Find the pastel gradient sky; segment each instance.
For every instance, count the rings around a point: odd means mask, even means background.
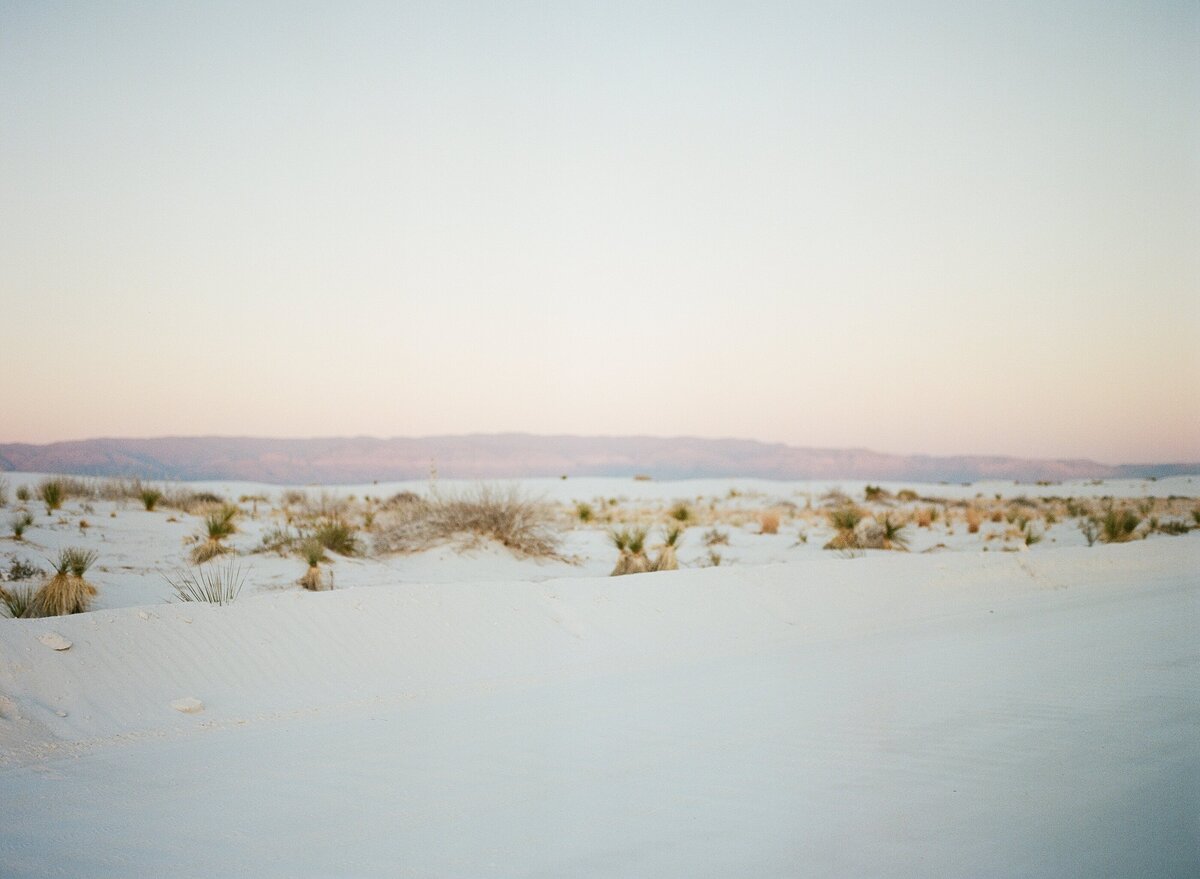
[[[1200,460],[1200,3],[250,3],[0,3],[0,441],[192,434],[287,436],[491,432],[729,436],[902,452],[1084,456],[1106,461]]]

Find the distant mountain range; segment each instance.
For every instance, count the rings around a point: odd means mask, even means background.
[[[0,444],[0,470],[180,480],[228,479],[277,483],[355,483],[427,478],[434,467],[440,477],[495,479],[542,476],[628,476],[643,474],[660,479],[732,476],[783,479],[843,479],[969,482],[990,479],[1030,481],[1090,478],[1141,478],[1200,473],[1200,463],[1107,465],[1085,459],[1049,460],[980,456],[902,456],[857,449],[823,449],[731,439],[551,436],[500,434],[387,439],[364,437],[293,439],[218,437],[171,437],[140,439],[94,439],[46,444]]]

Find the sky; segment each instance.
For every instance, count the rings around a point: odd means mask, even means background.
[[[64,3],[0,2],[0,441],[43,442],[108,435],[387,436],[504,432],[731,437],[907,453],[1088,457],[1111,463],[1200,460],[1200,3],[1065,3]]]

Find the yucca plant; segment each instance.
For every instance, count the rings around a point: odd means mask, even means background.
[[[63,481],[58,479],[46,479],[39,484],[39,496],[45,505],[48,515],[60,509],[65,498],[66,490]]]
[[[1023,531],[1023,537],[1026,546],[1032,546],[1042,541],[1044,535],[1040,532],[1034,530],[1031,523],[1027,523]]]
[[[825,544],[824,548],[839,550],[858,548],[858,541],[855,530],[863,518],[863,511],[850,503],[827,513],[827,518],[830,524],[835,530],[834,536]]]
[[[309,537],[300,544],[300,553],[308,565],[307,571],[299,580],[300,585],[308,591],[321,591],[324,587],[324,580],[320,568],[320,563],[326,560],[325,547],[319,539]]]
[[[677,521],[682,522],[686,522],[690,521],[692,517],[692,513],[688,505],[683,502],[678,502],[670,509],[670,516]]]
[[[83,578],[98,556],[95,551],[72,548],[60,550],[57,560],[51,562],[56,573],[34,595],[26,614],[31,617],[41,617],[65,615],[86,611],[97,592],[96,588]]]
[[[229,605],[238,597],[246,576],[236,562],[231,561],[223,566],[197,566],[190,570],[179,570],[173,575],[163,575],[173,590],[177,599],[182,602],[204,602],[219,605]]]
[[[26,511],[18,513],[11,518],[10,523],[13,533],[15,540],[23,540],[24,533],[29,526],[33,524],[34,518],[32,514]]]
[[[219,555],[232,551],[221,542],[230,535],[236,532],[236,527],[233,521],[238,509],[230,505],[226,505],[205,515],[205,527],[201,542],[196,545],[191,554],[192,560],[195,564],[201,564]]]
[[[162,492],[152,488],[143,488],[139,495],[140,499],[144,505],[146,511],[153,511],[162,497]]]
[[[677,558],[677,548],[680,544],[684,528],[678,525],[672,525],[666,531],[663,544],[660,546],[658,554],[649,570],[658,571],[677,570],[679,566]]]
[[[589,503],[583,502],[577,502],[575,505],[576,515],[580,522],[586,523],[591,521],[594,517],[594,512],[593,508]]]
[[[1100,539],[1106,543],[1113,543],[1126,542],[1134,538],[1136,529],[1141,522],[1141,517],[1128,508],[1109,508],[1099,521],[1100,531]]]
[[[884,549],[893,549],[904,551],[908,550],[908,536],[904,533],[905,523],[892,520],[890,514],[886,514],[878,522],[883,531]]]
[[[616,576],[647,572],[650,568],[650,563],[644,552],[647,528],[626,528],[610,532],[610,538],[620,553],[618,561],[612,572],[611,576]]]
[[[21,586],[8,589],[0,587],[0,604],[11,618],[20,618],[28,616],[30,609],[33,605],[36,591],[30,586]]]

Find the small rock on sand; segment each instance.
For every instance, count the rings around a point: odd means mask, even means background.
[[[68,649],[72,646],[72,642],[56,632],[48,632],[37,637],[41,643],[58,651],[64,651]]]
[[[180,712],[191,714],[198,713],[204,710],[204,704],[199,700],[191,697],[187,697],[171,702],[171,707]]]

